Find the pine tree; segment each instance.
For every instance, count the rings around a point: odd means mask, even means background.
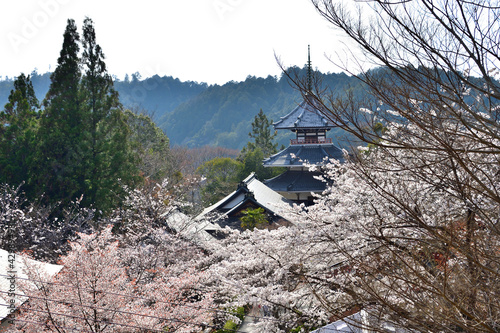
[[[266,117],[261,108],[259,112],[255,117],[252,123],[252,131],[249,133],[249,137],[254,141],[249,141],[245,147],[241,151],[238,157],[239,161],[243,162],[244,166],[241,177],[244,177],[254,171],[259,179],[266,179],[271,178],[285,171],[281,168],[265,168],[262,163],[262,160],[278,152],[278,143],[274,143],[273,141],[277,134],[276,131],[271,131],[271,121]]]
[[[82,134],[84,130],[84,121],[81,109],[79,93],[79,86],[81,75],[78,55],[79,51],[79,36],[74,20],[69,19],[64,34],[64,39],[57,66],[51,77],[51,85],[43,103],[44,109],[40,123],[39,135],[38,178],[38,193],[45,193],[47,200],[54,201],[68,202],[82,194],[83,183],[82,162],[83,158],[82,145]]]
[[[241,154],[242,158],[239,160],[243,160],[246,153],[250,152],[259,147],[262,151],[264,157],[268,157],[278,151],[277,148],[278,144],[273,142],[273,141],[277,134],[275,130],[273,133],[270,127],[272,122],[266,117],[261,108],[259,112],[255,117],[252,123],[252,131],[248,134],[250,138],[254,140],[254,142],[250,141],[243,149]]]
[[[138,180],[134,157],[129,146],[129,131],[119,102],[118,93],[114,90],[112,78],[107,72],[102,49],[96,42],[95,30],[91,19],[86,18],[83,26],[82,55],[80,60],[80,38],[73,20],[69,20],[64,36],[64,41],[56,69],[51,76],[51,86],[44,102],[45,109],[42,116],[39,133],[40,142],[39,146],[38,194],[44,193],[48,202],[59,202],[64,206],[73,200],[83,197],[82,204],[87,207],[93,207],[100,211],[108,211],[122,201],[124,194],[123,185],[132,185]]]

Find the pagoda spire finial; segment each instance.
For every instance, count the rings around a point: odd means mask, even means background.
[[[308,53],[307,72],[307,91],[310,92],[312,91],[312,69],[310,55],[310,45],[308,45]]]

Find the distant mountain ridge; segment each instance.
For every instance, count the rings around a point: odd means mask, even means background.
[[[119,93],[122,104],[127,108],[147,111],[158,125],[169,137],[171,145],[185,145],[189,147],[198,147],[206,145],[219,146],[234,149],[240,149],[247,143],[253,117],[262,109],[268,118],[275,121],[289,112],[302,100],[298,91],[290,85],[286,76],[261,78],[250,76],[243,82],[229,82],[221,86],[189,81],[185,82],[169,76],[155,76],[142,80],[135,74],[131,79],[115,80],[115,88]],[[359,87],[360,83],[355,78],[342,74],[321,74],[323,84],[334,90],[341,92],[348,87]],[[50,73],[39,74],[35,72],[31,74],[36,95],[41,102],[50,86]],[[0,107],[5,105],[13,85],[14,78],[0,80]],[[287,146],[290,134],[279,132],[278,140]],[[306,69],[294,68],[299,76],[305,75]]]
[[[244,82],[229,82],[221,86],[215,85],[208,88],[195,97],[181,104],[171,112],[165,114],[157,120],[158,126],[165,131],[173,144],[185,145],[189,147],[197,147],[205,145],[221,146],[234,149],[241,149],[249,139],[248,134],[251,130],[251,123],[261,108],[269,119],[276,121],[294,109],[302,100],[300,93],[290,85],[287,75],[283,75],[279,78],[270,76],[266,78],[260,78],[249,76]],[[343,73],[339,74],[325,74],[317,73],[314,75],[321,75],[323,85],[342,95],[347,88],[353,89],[359,94],[363,93],[360,81]],[[286,146],[293,133],[278,133],[278,142]],[[306,69],[293,68],[299,77],[306,76]],[[337,130],[332,130],[331,137],[344,134]]]
[[[120,93],[120,100],[125,108],[144,110],[151,114],[155,120],[160,117],[165,113],[173,111],[180,104],[192,98],[208,88],[207,83],[200,83],[189,81],[183,82],[176,78],[165,76],[161,77],[157,75],[141,80],[133,73],[130,80],[127,75],[126,80],[114,80],[115,89]],[[31,77],[37,98],[42,102],[50,86],[50,73],[40,74],[32,71]],[[0,80],[0,107],[2,108],[7,103],[10,92],[13,87],[14,78]]]

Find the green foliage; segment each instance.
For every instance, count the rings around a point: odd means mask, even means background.
[[[223,329],[217,330],[216,333],[232,333],[237,331],[240,325],[239,325],[232,320],[229,320],[224,324]],[[243,322],[245,315],[245,308],[243,307],[235,307],[237,308],[232,308],[228,309],[228,312],[232,313],[234,315],[242,322]]]
[[[243,162],[244,166],[242,177],[244,177],[254,171],[258,179],[268,179],[278,175],[285,170],[281,168],[265,168],[263,165],[263,160],[268,157],[278,152],[278,144],[273,141],[277,135],[276,131],[273,132],[271,128],[272,124],[271,123],[261,109],[252,122],[252,130],[248,135],[254,141],[249,141],[241,151],[238,160]]]
[[[243,168],[243,164],[236,160],[229,158],[219,157],[208,161],[199,166],[196,172],[200,175],[207,179],[201,190],[201,197],[204,204],[209,205],[213,204],[231,192],[234,191],[237,185],[241,180],[240,175]]]
[[[39,103],[35,95],[32,83],[29,76],[22,74],[14,81],[14,88],[8,97],[8,101],[0,115],[0,183],[6,183],[17,186],[23,182],[29,182],[32,176],[31,169],[33,166],[33,152],[36,146],[37,114]]]
[[[129,140],[129,130],[119,102],[118,93],[114,90],[112,78],[107,72],[101,47],[97,44],[94,26],[91,18],[85,18],[83,28],[83,49],[82,62],[86,69],[80,85],[81,103],[86,129],[83,143],[85,171],[84,203],[88,206],[92,205],[99,210],[108,211],[119,204],[124,195],[123,185],[133,186],[137,180],[137,173],[134,156],[131,151]]]
[[[157,127],[150,117],[142,113],[137,113],[127,110],[124,113],[127,124],[131,132],[130,140],[132,145],[132,148],[139,159],[139,170],[144,178],[147,178],[160,183],[165,178],[173,179],[178,178],[177,173],[173,166],[172,155],[170,151],[169,139],[161,129]]]
[[[40,128],[38,132],[39,142],[37,161],[38,166],[36,170],[37,178],[37,192],[45,194],[52,202],[60,201],[68,203],[81,195],[85,181],[84,176],[83,134],[86,130],[84,118],[80,105],[79,86],[81,75],[79,53],[79,43],[80,38],[74,21],[69,19],[64,35],[64,39],[57,66],[51,77],[51,85],[43,103],[45,108],[40,121]]]
[[[253,209],[249,208],[243,211],[242,210],[243,215],[240,219],[241,223],[241,227],[252,231],[256,228],[261,228],[269,223],[265,212],[263,208],[259,207],[260,208]]]
[[[222,330],[218,330],[217,333],[231,333],[236,332],[239,326],[238,324],[231,320],[228,320],[225,324]]]
[[[376,135],[377,139],[375,139],[372,143],[368,143],[367,148],[369,149],[362,152],[365,154],[369,154],[372,150],[376,149],[377,145],[381,140],[381,138],[385,133],[387,130],[386,126],[385,126],[380,122],[378,122],[373,125],[372,129],[373,131]]]
[[[303,330],[303,326],[301,326],[303,325],[299,326],[295,328],[290,330],[290,333],[299,333],[304,332]]]
[[[105,212],[118,205],[124,197],[123,185],[133,186],[139,180],[136,165],[136,158],[130,147],[129,140],[130,132],[121,109],[117,92],[113,89],[113,82],[106,69],[103,52],[97,43],[92,20],[86,18],[83,26],[82,57],[79,58],[80,38],[73,20],[69,20],[64,35],[64,40],[57,67],[51,77],[51,84],[44,103],[45,109],[42,114],[38,133],[39,141],[37,161],[37,194],[45,193],[48,202],[60,202],[65,205],[83,195],[82,205],[91,206],[100,211]],[[83,77],[80,68],[84,69]]]
[[[278,144],[273,142],[278,132],[270,130],[272,125],[270,120],[266,117],[261,108],[259,112],[255,117],[252,123],[252,131],[248,135],[253,141],[248,142],[246,146],[242,150],[241,155],[242,155],[241,159],[243,159],[247,152],[250,152],[258,148],[262,151],[265,158],[273,154],[277,153],[277,148]]]
[[[244,158],[242,162],[244,166],[242,171],[241,178],[247,177],[250,173],[255,172],[257,178],[263,180],[272,178],[286,171],[286,168],[277,168],[275,167],[271,168],[267,168],[263,166],[263,161],[265,157],[260,147],[258,147],[253,150],[245,152]],[[238,158],[242,157],[241,153]]]
[[[241,306],[239,307],[238,307],[232,311],[242,322],[245,316],[245,308]]]
[[[313,331],[317,329],[316,327],[308,327],[304,325],[300,325],[290,330],[290,333],[305,333]]]

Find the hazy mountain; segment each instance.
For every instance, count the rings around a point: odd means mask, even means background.
[[[115,80],[115,88],[119,93],[122,104],[127,108],[145,110],[151,115],[156,122],[163,115],[172,111],[181,104],[191,99],[207,89],[207,83],[199,83],[191,81],[183,82],[176,78],[165,76],[161,77],[157,75],[141,80],[139,79],[138,75],[134,74],[130,80],[127,75],[124,81]]]
[[[172,145],[185,145],[191,147],[199,147],[205,145],[220,146],[235,149],[241,149],[247,142],[253,119],[261,108],[269,119],[276,121],[293,109],[302,99],[298,91],[291,86],[286,76],[261,78],[250,76],[243,82],[229,82],[223,85],[209,85],[191,81],[183,82],[176,78],[155,76],[143,80],[135,73],[121,81],[115,79],[115,88],[119,93],[122,104],[127,108],[147,111],[168,136]],[[349,86],[360,88],[359,82],[345,74],[321,74],[324,85],[336,91],[342,92]],[[50,73],[41,74],[31,73],[36,95],[41,102],[50,86]],[[0,106],[5,105],[13,85],[14,78],[2,78],[0,82]],[[291,133],[278,133],[278,140],[287,146]],[[291,68],[300,75],[306,75],[306,69]],[[334,130],[330,136],[336,135]]]
[[[300,93],[290,85],[287,78],[284,74],[281,78],[273,77],[262,78],[248,77],[244,82],[229,82],[221,86],[211,86],[197,96],[180,105],[172,113],[167,113],[158,120],[158,125],[166,132],[172,143],[194,147],[205,145],[214,145],[237,149],[241,149],[247,142],[253,119],[261,108],[269,119],[276,121],[289,112],[302,100]],[[358,81],[344,74],[324,74],[323,79],[323,84],[341,92],[350,85],[360,86]],[[293,135],[290,133],[278,133],[278,141],[288,146],[288,139]],[[305,69],[297,69],[300,75],[305,74]]]
[[[172,77],[166,76],[161,77],[157,75],[140,81],[138,74],[132,74],[130,79],[127,74],[125,81],[114,80],[115,89],[120,93],[120,100],[125,108],[144,110],[148,112],[156,120],[164,114],[172,111],[179,105],[194,97],[203,91],[207,89],[207,84],[194,82],[190,81],[184,82]],[[37,98],[42,101],[48,91],[50,84],[50,73],[39,74],[33,71],[31,77]],[[7,102],[15,78],[2,78],[0,81],[0,106],[3,107]]]

